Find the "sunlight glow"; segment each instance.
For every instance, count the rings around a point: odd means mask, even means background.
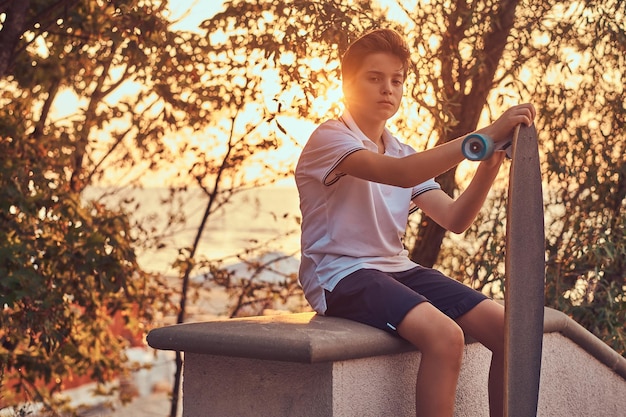
[[[543,47],[547,46],[550,42],[551,39],[549,34],[544,32],[545,33],[538,34],[534,36],[532,40],[533,42],[536,47]]]
[[[441,43],[441,39],[438,35],[433,34],[429,37],[428,42],[429,47],[433,52],[435,51],[440,47]]]
[[[264,66],[269,62],[261,55],[236,54],[242,65],[257,65],[249,70],[259,75],[262,99],[246,106],[236,128],[238,132],[244,131],[247,125],[261,123],[268,113],[276,112],[280,103],[282,111],[275,117],[287,131],[286,135],[277,131],[275,125],[269,134],[279,137],[284,143],[266,159],[276,165],[295,161],[301,148],[313,129],[313,124],[299,117],[294,109],[306,100],[314,114],[327,116],[332,109],[343,108],[341,82],[337,80],[324,91],[317,91],[315,97],[307,96],[299,85],[283,86],[278,68]],[[230,119],[226,116],[221,116],[219,111],[212,111],[211,115],[218,123],[210,131],[198,132],[186,129],[171,134],[163,141],[173,154],[188,146],[205,153],[219,152],[217,144],[227,135]],[[200,23],[224,9],[224,0],[179,0],[169,2],[169,17],[173,23],[170,29],[203,33],[199,28]],[[548,84],[560,84],[569,89],[577,89],[584,80],[581,69],[589,62],[589,57],[572,48],[562,48],[562,68],[551,68],[544,76]],[[409,104],[404,103],[401,117],[411,116],[404,123],[407,129],[432,146],[434,138],[432,137],[433,123],[421,109],[412,107],[407,111]],[[58,95],[54,105],[53,119],[57,121],[71,117],[79,106],[85,106],[87,99],[79,100],[74,93],[64,89]],[[428,4],[428,0],[415,0],[404,3],[401,8],[395,0],[380,0],[380,4],[388,9],[387,18],[407,25],[412,20],[404,13],[419,4]],[[128,82],[106,98],[108,104],[114,104],[128,97],[136,97],[144,87],[136,83]],[[178,166],[166,169],[151,179],[162,184],[166,175],[174,177],[177,171],[192,164],[193,154],[188,152],[180,157]],[[623,93],[622,73],[617,69],[604,71],[601,81]],[[316,71],[335,69],[339,62],[330,62],[324,57],[313,57],[308,60],[309,70]],[[417,87],[426,106],[435,106],[437,102],[433,86],[429,83],[421,83]],[[433,33],[428,38],[423,50],[413,51],[422,56],[429,56],[441,46],[441,37]],[[509,96],[506,91],[493,91],[488,100],[503,106],[518,104],[516,97]],[[566,15],[574,13],[582,3],[575,2],[568,8],[556,5],[546,20],[555,19],[559,13]],[[531,83],[535,75],[532,69],[524,67],[519,70],[518,80],[525,84]],[[281,51],[278,64],[292,65],[298,58],[292,51]],[[152,105],[154,97],[146,97],[144,103],[144,111],[155,114],[164,110],[161,104]],[[536,33],[532,41],[537,46],[549,45],[550,32]],[[209,34],[210,42],[218,44],[226,41],[226,34],[222,29]],[[47,49],[44,39],[36,39],[34,43],[41,56],[45,56]],[[103,148],[113,140],[104,133],[97,133],[97,141]],[[237,75],[229,80],[241,88],[246,88],[246,78],[242,75]],[[436,60],[428,63],[431,73],[440,73],[441,62]],[[465,44],[461,52],[464,59],[471,57],[473,45]],[[260,24],[269,25],[274,19],[268,12],[263,12],[263,19],[259,19]],[[121,77],[124,68],[118,67],[111,70],[112,78]],[[483,126],[491,122],[489,114],[485,113],[478,124]],[[187,92],[180,98],[192,100],[194,92]],[[211,74],[201,74],[202,79],[207,79]],[[107,129],[122,128],[108,124]],[[463,85],[466,91],[471,85]]]
[[[171,27],[172,30],[178,30],[191,31],[199,33],[203,33],[199,28],[200,24],[205,20],[211,17],[223,9],[224,0],[170,0],[168,3],[169,17],[170,21],[174,22]]]
[[[56,96],[52,111],[52,119],[56,121],[69,118],[75,114],[80,105],[86,105],[86,100],[79,100],[78,96],[72,91],[68,89],[61,89]]]

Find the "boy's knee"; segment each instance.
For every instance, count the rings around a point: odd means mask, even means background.
[[[454,355],[463,350],[465,341],[463,329],[454,321],[427,303],[422,303],[408,313],[405,318],[398,327],[399,334],[412,343],[421,351],[426,353],[447,354]]]
[[[438,357],[443,361],[450,364],[456,364],[460,365],[465,345],[465,338],[463,330],[457,323],[450,319],[442,322],[438,323],[431,336],[420,348],[422,352],[428,355],[434,355]]]
[[[457,358],[461,358],[464,350],[465,342],[465,338],[463,330],[458,324],[451,320],[450,323],[441,330],[437,348],[450,355],[451,359]]]
[[[418,348],[422,354],[422,358],[432,363],[437,363],[441,371],[448,370],[454,372],[459,372],[461,367],[465,343],[464,334],[462,330],[452,319],[449,323],[444,324],[439,323],[438,327],[428,339],[424,341]]]

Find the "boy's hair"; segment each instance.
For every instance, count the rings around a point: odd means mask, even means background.
[[[390,53],[396,56],[402,61],[404,69],[404,77],[406,78],[408,71],[410,59],[410,51],[403,37],[395,31],[390,29],[375,29],[366,33],[354,41],[345,52],[342,58],[341,65],[342,78],[344,82],[350,80],[357,72],[368,55],[381,52]]]

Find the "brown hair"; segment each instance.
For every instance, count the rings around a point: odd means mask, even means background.
[[[390,29],[376,29],[366,33],[357,39],[351,44],[343,55],[341,64],[342,76],[344,82],[351,79],[357,72],[367,56],[376,53],[383,52],[390,53],[398,57],[403,63],[405,78],[408,72],[410,55],[409,49],[404,39],[398,32]]]

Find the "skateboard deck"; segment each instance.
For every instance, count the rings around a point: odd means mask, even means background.
[[[515,130],[512,141],[512,152],[508,193],[506,234],[505,285],[505,417],[535,417],[537,413],[541,366],[544,314],[545,252],[545,238],[541,175],[536,131],[534,125],[529,127],[520,125]]]

